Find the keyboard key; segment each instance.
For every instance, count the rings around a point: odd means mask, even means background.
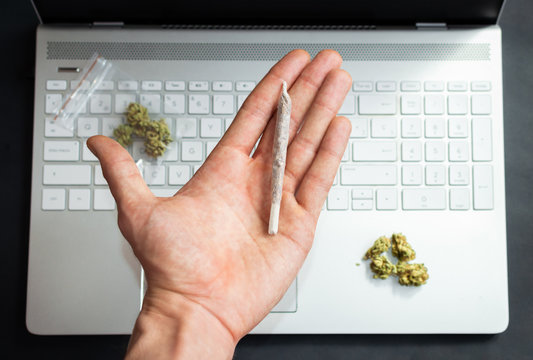
[[[450,118],[448,121],[448,136],[451,138],[464,138],[468,137],[468,119],[466,118]]]
[[[468,90],[468,86],[467,82],[461,81],[451,81],[449,82],[448,83],[448,91],[453,92],[463,92]]]
[[[396,166],[392,165],[341,165],[341,175],[340,179],[342,185],[395,185],[397,182],[397,171]]]
[[[410,162],[414,162],[421,161],[422,159],[422,146],[420,142],[416,141],[409,141],[405,142],[402,142],[401,146],[402,148],[402,161]]]
[[[492,143],[491,118],[472,118],[472,161],[492,161]]]
[[[201,125],[200,126],[200,136],[203,138],[220,138],[223,132],[222,129],[221,119],[217,118],[202,118],[200,121]]]
[[[90,210],[90,196],[91,192],[90,189],[69,189],[69,210]]]
[[[107,94],[93,94],[90,99],[90,112],[93,114],[106,114],[111,113],[111,95]]]
[[[436,118],[426,118],[425,123],[425,137],[428,138],[442,138],[444,137],[446,132],[445,129],[445,122],[444,118],[440,118],[434,117]]]
[[[79,117],[77,123],[77,136],[80,137],[87,137],[87,138],[98,134],[98,119],[93,117]]]
[[[137,81],[131,81],[121,80],[123,81],[118,81],[118,85],[117,83],[118,90],[130,91],[134,91],[138,89],[138,85]]]
[[[251,92],[254,88],[256,84],[252,81],[240,81],[236,82],[236,91],[244,91]]]
[[[195,165],[193,167],[193,174],[195,174],[201,167],[201,165],[199,164]]]
[[[355,114],[355,96],[351,94],[347,94],[341,107],[338,112],[338,114],[349,115]]]
[[[178,145],[176,141],[175,141],[168,145],[166,150],[164,154],[161,158],[161,160],[170,162],[178,161]]]
[[[209,89],[209,85],[208,81],[189,81],[189,91],[208,91]]]
[[[364,95],[359,95],[359,114],[366,115],[392,115],[396,114],[396,95]]]
[[[397,157],[396,148],[396,142],[392,141],[353,141],[353,161],[396,161]]]
[[[203,143],[198,141],[183,141],[181,144],[181,161],[203,161],[203,155],[202,151]]]
[[[189,114],[209,114],[210,109],[209,102],[209,95],[189,95]]]
[[[79,145],[80,145],[78,141],[44,141],[44,152],[43,156],[45,161],[75,161],[79,160]]]
[[[45,112],[48,114],[53,114],[57,112],[60,108],[62,104],[62,95],[60,94],[46,94],[45,99]]]
[[[114,137],[113,133],[115,129],[120,125],[124,123],[124,118],[122,117],[104,117],[102,120],[102,135],[110,137]]]
[[[150,188],[151,191],[155,196],[160,197],[171,197],[175,195],[177,191],[176,189],[170,189],[154,188]]]
[[[353,83],[353,91],[358,92],[371,92],[373,89],[373,82],[369,81],[357,81]]]
[[[395,138],[397,135],[397,119],[393,118],[373,118],[371,121],[371,136],[374,138]]]
[[[165,170],[165,166],[159,165],[144,165],[144,179],[147,185],[164,185],[165,183],[166,175]]]
[[[240,109],[247,98],[248,96],[248,94],[244,95],[238,95],[237,98],[237,112]]]
[[[327,200],[327,206],[328,210],[347,210],[349,205],[348,189],[344,188],[332,188],[329,192]]]
[[[487,115],[491,114],[492,108],[491,100],[491,96],[489,95],[472,95],[471,100],[472,102],[471,107],[472,105],[472,109],[471,111],[473,115]]]
[[[206,142],[206,159],[214,149],[216,147],[217,143],[218,142],[213,141],[210,141]]]
[[[466,95],[452,95],[448,96],[448,114],[453,115],[464,115],[468,113],[468,96]]]
[[[109,189],[95,189],[94,192],[94,210],[114,210],[115,208],[115,201]]]
[[[446,169],[444,166],[440,165],[427,165],[425,169],[426,185],[432,186],[435,185],[445,185],[446,181]]]
[[[401,98],[401,113],[404,115],[417,115],[421,113],[421,97],[418,95],[402,95]]]
[[[397,189],[378,189],[376,192],[376,210],[397,210]]]
[[[53,119],[54,118],[46,118],[45,121],[45,137],[73,137],[73,131],[61,125],[58,121]]]
[[[83,141],[82,160],[85,161],[99,161],[97,157],[91,152],[87,146],[86,141]]]
[[[165,90],[170,91],[181,91],[185,90],[185,82],[183,81],[166,81],[165,84]]]
[[[492,166],[488,165],[473,165],[473,208],[476,210],[488,210],[493,209],[493,179]]]
[[[234,112],[234,96],[232,95],[214,95],[213,98],[213,114],[233,114]]]
[[[107,185],[107,182],[104,177],[103,174],[102,170],[101,165],[96,165],[94,169],[95,169],[94,174],[94,184],[97,185]]]
[[[373,200],[371,199],[352,199],[352,209],[355,210],[372,210],[373,208]]]
[[[405,165],[403,166],[402,167],[402,185],[421,185],[422,183],[422,167],[419,165]]]
[[[449,194],[450,198],[450,210],[468,210],[470,205],[470,190],[466,188],[454,188],[456,189],[451,189]]]
[[[176,118],[176,138],[195,138],[197,135],[197,120],[194,118]]]
[[[445,143],[443,142],[434,141],[430,141],[425,143],[425,155],[426,161],[431,162],[437,162],[444,161],[445,159]]]
[[[114,89],[114,82],[109,80],[104,80],[97,86],[96,90],[101,91],[110,91]]]
[[[43,170],[43,185],[89,185],[91,182],[91,165],[44,165]]]
[[[233,85],[231,81],[215,81],[212,83],[212,87],[213,91],[230,91],[233,89]]]
[[[140,104],[148,109],[148,112],[153,114],[157,114],[161,112],[161,96],[158,94],[141,94],[140,97]]]
[[[47,81],[46,82],[46,90],[57,90],[55,91],[66,90],[67,88],[67,81],[65,80],[49,80]]]
[[[401,131],[403,139],[404,138],[417,138],[421,137],[422,132],[421,119],[419,118],[414,118],[408,117],[410,118],[402,118],[401,123],[401,127],[402,127]]]
[[[169,114],[185,114],[185,95],[181,94],[165,94],[164,97],[164,113]]]
[[[168,167],[169,175],[169,185],[184,185],[189,181],[191,176],[190,171],[190,166],[186,165],[173,165]]]
[[[402,81],[401,84],[401,91],[404,92],[417,92],[421,90],[421,86],[420,82],[416,81]]]
[[[352,189],[352,198],[355,199],[372,199],[373,197],[373,193],[371,188],[356,188]]]
[[[85,90],[89,89],[90,85],[89,81],[85,80],[84,80],[79,87],[79,89],[84,90]],[[71,90],[75,90],[77,89],[79,84],[80,84],[78,80],[72,80],[70,83],[70,88]]]
[[[224,119],[225,125],[225,130],[226,132],[229,128],[234,119],[235,118],[226,118]]]
[[[376,84],[376,91],[381,92],[392,92],[396,91],[396,82],[392,81],[378,81]]]
[[[449,184],[452,185],[468,185],[469,183],[469,167],[466,165],[450,165],[449,168]]]
[[[424,83],[424,87],[425,91],[438,92],[444,91],[444,83],[441,81],[427,81]]]
[[[491,83],[488,81],[473,81],[471,84],[471,91],[475,92],[479,92],[490,91],[491,89]]]
[[[128,105],[133,102],[136,102],[136,95],[134,94],[116,94],[115,97],[115,113],[120,114],[126,113],[127,111]]]
[[[442,95],[425,95],[425,114],[428,115],[440,115],[444,114],[445,109],[444,104],[444,96]]]
[[[142,81],[141,84],[141,89],[147,91],[161,91],[162,89],[162,82],[160,81]]]
[[[42,189],[42,210],[65,210],[65,203],[66,193],[65,189]]]
[[[365,118],[350,118],[350,120],[352,127],[350,137],[353,138],[364,138],[368,137],[368,122],[369,120]]]
[[[451,141],[449,144],[449,161],[454,162],[463,162],[468,161],[469,157],[469,145],[467,141]]]
[[[442,210],[446,209],[446,196],[444,188],[417,188],[415,189],[404,189],[402,192],[402,205],[404,210]]]

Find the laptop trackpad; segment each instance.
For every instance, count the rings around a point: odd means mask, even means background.
[[[296,312],[297,308],[297,279],[295,279],[290,286],[285,294],[279,302],[270,312]]]

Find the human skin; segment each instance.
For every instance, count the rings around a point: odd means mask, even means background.
[[[148,285],[142,308],[133,331],[126,358],[191,359],[230,359],[239,340],[257,325],[279,301],[297,274],[311,248],[320,211],[332,184],[347,143],[351,127],[347,119],[336,115],[351,85],[350,75],[340,68],[342,60],[339,54],[330,50],[321,51],[312,61],[304,50],[295,50],[288,54],[274,66],[248,97],[228,130],[202,166],[185,186],[170,198],[156,198],[146,185],[129,153],[112,139],[102,136],[90,137],[88,147],[100,160],[104,176],[117,203],[119,227],[144,269]],[[291,124],[278,233],[273,236],[268,234],[271,193],[272,150],[277,106],[283,80],[287,81],[292,102]],[[260,136],[261,140],[252,157],[251,152]]]

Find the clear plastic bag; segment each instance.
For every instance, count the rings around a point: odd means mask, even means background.
[[[126,108],[130,102],[141,102],[141,97],[138,86],[133,87],[132,83],[137,85],[139,81],[123,71],[115,64],[98,54],[94,54],[85,65],[77,81],[77,86],[69,93],[53,118],[57,125],[73,132],[79,117],[84,115],[89,108],[91,114],[106,116],[111,113],[115,113],[119,107],[125,112],[120,114],[126,119]],[[177,145],[175,141],[166,146],[165,152],[162,156],[155,158],[146,154],[142,138],[133,136],[133,143],[128,148],[143,175],[147,166],[160,165],[175,152]],[[115,98],[115,109],[107,108],[107,106],[111,107],[111,94],[103,92],[114,89],[114,84],[118,87],[119,82],[121,86],[120,90],[128,93],[119,99]],[[107,129],[107,134],[112,134],[112,129]],[[121,124],[114,124],[115,127]]]

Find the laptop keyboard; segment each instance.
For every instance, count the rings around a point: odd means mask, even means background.
[[[339,113],[351,119],[352,127],[349,143],[323,211],[418,210],[493,210],[492,136],[491,125],[492,102],[491,83],[487,81],[355,81]],[[43,170],[42,209],[59,211],[98,210],[114,210],[115,205],[97,160],[86,146],[86,138],[98,134],[112,136],[113,129],[125,122],[124,113],[128,104],[137,101],[148,108],[152,118],[165,117],[176,140],[166,152],[160,165],[148,165],[143,167],[143,178],[156,196],[171,196],[190,179],[210,153],[231,123],[236,112],[256,85],[255,81],[104,81],[82,112],[71,131],[57,125],[52,120],[53,113],[61,104],[68,90],[78,85],[75,81],[47,80],[46,84]],[[136,161],[143,156],[143,141],[135,141],[128,149]]]

